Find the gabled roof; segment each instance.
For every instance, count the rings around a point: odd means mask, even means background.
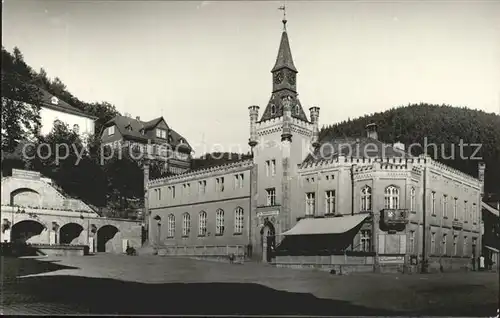
[[[41,99],[42,105],[40,106],[47,108],[62,112],[71,114],[96,120],[98,117],[93,116],[85,113],[81,110],[73,106],[62,100],[56,96],[53,95],[44,89],[42,88],[38,88],[41,93]],[[57,98],[57,104],[52,103],[53,96]]]
[[[320,141],[320,146],[314,151],[314,155],[309,154],[303,162],[302,166],[309,164],[331,159],[341,156],[357,158],[408,158],[412,156],[405,151],[396,148],[392,145],[383,143],[380,140],[367,137],[359,138],[346,137],[340,138],[336,138],[331,136],[327,136]]]
[[[145,133],[154,129],[161,121],[166,122],[162,116],[146,122],[133,118],[121,115],[117,115],[106,123],[103,127],[103,133],[105,128],[114,124],[124,139],[134,140],[147,143],[150,138]],[[185,149],[191,151],[192,149],[186,139],[167,125],[168,129],[168,133],[171,138],[171,142],[168,143],[172,146],[175,147],[181,144],[181,140],[184,145]],[[157,138],[155,134],[150,140],[154,143],[161,144],[165,143],[165,139]]]

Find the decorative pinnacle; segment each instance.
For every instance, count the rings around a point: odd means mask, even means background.
[[[285,32],[286,30],[286,25],[287,21],[286,16],[286,4],[283,5],[278,8],[278,9],[283,11],[283,20],[282,18],[283,28]]]

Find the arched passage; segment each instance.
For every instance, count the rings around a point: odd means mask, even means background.
[[[267,262],[271,262],[272,261],[273,253],[275,246],[275,229],[274,225],[270,221],[266,219],[260,233],[261,234],[261,238],[262,250],[263,261]]]
[[[112,241],[113,239],[119,231],[118,228],[112,225],[105,225],[98,229],[97,234],[97,252],[108,252],[112,250]]]
[[[32,220],[23,220],[13,225],[11,231],[11,242],[20,243],[39,243],[41,234],[45,228],[45,226],[39,222]]]
[[[75,223],[68,223],[66,224],[60,228],[59,236],[60,240],[60,244],[78,244],[78,239],[81,233],[84,229],[82,225]]]

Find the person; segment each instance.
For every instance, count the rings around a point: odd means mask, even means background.
[[[481,253],[481,256],[479,258],[479,267],[480,271],[483,271],[485,266],[485,259],[483,255]]]

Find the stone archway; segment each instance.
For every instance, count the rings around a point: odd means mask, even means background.
[[[273,257],[273,253],[275,248],[275,241],[276,243],[275,236],[276,232],[273,223],[266,219],[262,228],[260,232],[261,236],[262,256],[262,262],[271,262]]]
[[[60,228],[59,233],[59,240],[60,244],[70,244],[77,245],[79,242],[78,238],[83,231],[84,230],[83,226],[77,223],[68,223],[66,224]]]
[[[116,235],[119,231],[119,230],[116,226],[110,225],[105,225],[103,226],[97,230],[97,252],[109,252],[116,249],[113,246],[113,242]]]
[[[41,198],[40,193],[32,189],[28,188],[20,188],[15,190],[10,193],[10,205],[13,206],[17,205],[22,206],[39,206]]]
[[[39,222],[34,220],[23,220],[13,225],[11,231],[11,242],[16,243],[42,243],[41,239],[41,235],[45,228],[45,226]]]

